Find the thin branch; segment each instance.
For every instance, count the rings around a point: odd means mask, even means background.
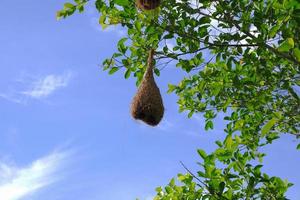
[[[180,161],[180,163],[188,173],[202,184],[206,187],[208,187],[207,184],[200,179],[195,175],[186,167],[182,161]]]

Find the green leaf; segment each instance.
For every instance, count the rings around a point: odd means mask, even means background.
[[[229,136],[228,134],[225,140],[224,139],[224,144],[227,149],[231,149],[233,142],[232,137],[229,133]]]
[[[127,50],[128,46],[127,48],[125,44],[124,43],[129,39],[125,37],[125,38],[120,39],[117,45],[118,46],[118,50],[122,53],[125,54]]]
[[[270,29],[269,34],[270,38],[273,38],[277,33],[281,26],[282,25],[276,25],[274,26]]]
[[[219,185],[219,193],[222,194],[224,190],[225,186],[225,183],[223,182],[222,181]]]
[[[220,147],[224,146],[223,145],[221,141],[218,140],[214,142]]]
[[[293,38],[288,38],[287,40],[289,45],[293,48],[294,48],[294,42]]]
[[[127,0],[114,0],[114,3],[120,6],[125,6],[129,4],[129,1]]]
[[[209,17],[206,16],[202,17],[199,21],[199,22],[201,25],[206,24],[211,22],[211,19]]]
[[[232,158],[232,152],[228,150],[222,148],[218,148],[215,152],[218,159],[218,160],[222,161],[227,160],[231,158]]]
[[[105,23],[106,17],[106,15],[104,14],[102,14],[99,19],[99,23],[101,26],[103,30],[109,26]]]
[[[84,11],[84,6],[83,5],[79,5],[78,7],[77,5],[77,8],[80,14],[81,13]]]
[[[271,129],[275,124],[278,120],[276,118],[272,118],[271,120],[266,123],[263,127],[261,131],[261,136],[263,137],[268,133],[269,133]]]
[[[115,72],[119,70],[119,68],[117,67],[112,67],[109,72],[110,75],[114,74]]]
[[[127,79],[130,77],[131,71],[130,69],[127,69],[124,76],[126,80]]]
[[[278,48],[278,51],[283,52],[287,52],[291,49],[294,48],[294,42],[293,38],[287,38],[287,40],[286,40],[282,43],[281,44]]]
[[[200,171],[197,172],[197,173],[199,177],[204,177],[205,179],[206,175],[204,172]]]
[[[74,9],[75,7],[76,6],[70,3],[65,3],[64,6],[64,8]]]
[[[197,151],[200,156],[204,159],[208,156],[207,155],[205,151],[201,149],[198,149]]]
[[[300,144],[297,145],[297,150],[300,150]]]
[[[59,20],[63,17],[64,17],[64,12],[62,11],[57,11],[56,15],[56,19]]]
[[[158,68],[154,68],[154,73],[158,76],[160,76],[160,70]]]
[[[154,190],[158,193],[162,192],[162,187],[158,187]]]
[[[188,115],[188,118],[191,118],[194,113],[194,112],[195,111],[191,110]]]
[[[169,184],[169,186],[174,187],[175,185],[175,180],[176,179],[172,178]]]
[[[166,186],[165,189],[168,194],[171,194],[172,192],[172,188],[170,186]]]
[[[275,112],[274,114],[277,119],[278,120],[282,119],[282,112]]]
[[[142,26],[140,22],[141,21],[136,21],[135,24],[135,28],[139,31],[140,31]]]
[[[206,122],[205,126],[205,130],[213,129],[213,122],[209,120],[209,121]]]
[[[172,92],[176,89],[176,85],[168,84],[168,89],[167,93],[171,93]]]
[[[300,62],[300,49],[298,48],[294,48],[296,49],[293,49],[294,56],[295,56],[298,62]]]

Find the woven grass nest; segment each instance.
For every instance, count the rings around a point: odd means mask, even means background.
[[[147,68],[142,81],[135,96],[134,96],[131,107],[131,114],[133,118],[137,120],[141,120],[147,124],[151,126],[155,126],[159,124],[159,123],[163,117],[164,113],[164,108],[162,99],[160,91],[155,82],[153,74],[153,60],[154,50],[150,50],[148,59]]]
[[[160,6],[161,0],[136,0],[136,3],[137,7],[141,9],[142,10],[147,10],[147,11],[155,9]]]

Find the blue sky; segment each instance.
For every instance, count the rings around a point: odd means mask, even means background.
[[[1,0],[0,13],[0,123],[0,200],[114,200],[119,199],[126,200],[138,198],[149,200],[153,196],[155,187],[165,184],[178,173],[185,171],[178,161],[183,161],[190,169],[197,170],[196,163],[199,159],[195,149],[201,148],[211,151],[215,148],[214,141],[223,137],[222,131],[223,123],[221,118],[217,119],[215,131],[204,132],[204,121],[200,115],[189,119],[183,114],[179,114],[175,95],[166,93],[168,83],[177,83],[184,75],[174,66],[170,65],[163,70],[157,81],[163,95],[166,111],[163,122],[156,128],[149,127],[132,119],[128,108],[136,90],[134,79],[125,80],[122,73],[111,76],[101,70],[100,63],[114,52],[116,41],[126,33],[117,27],[102,31],[97,24],[98,15],[94,9],[90,8],[83,14],[60,21],[56,21],[54,13],[62,7],[64,0],[49,0],[39,1],[35,0],[21,1]],[[295,184],[288,193],[290,199],[300,199],[299,151],[295,150],[297,143],[292,137],[284,136],[264,150],[267,154],[264,170],[272,175],[276,175],[289,180]]]

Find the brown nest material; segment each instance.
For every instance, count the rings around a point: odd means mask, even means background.
[[[153,49],[149,51],[149,55],[148,59],[147,68],[142,81],[135,96],[132,101],[131,110],[132,117],[137,120],[141,120],[147,124],[153,126],[158,125],[162,118],[164,113],[164,108],[162,99],[160,91],[155,82],[153,74],[153,59],[154,51]]]
[[[161,0],[136,0],[136,3],[137,7],[141,9],[141,10],[145,10],[147,11],[155,9],[160,6]]]

